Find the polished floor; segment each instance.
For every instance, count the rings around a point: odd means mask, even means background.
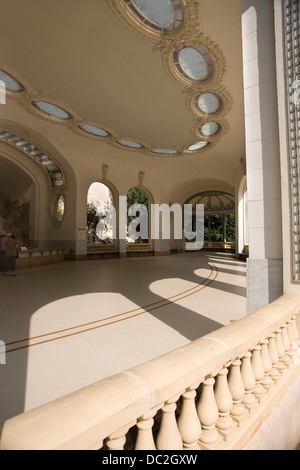
[[[0,276],[0,339],[6,343],[6,364],[0,364],[0,421],[45,403],[75,390],[144,362],[188,343],[245,315],[246,309],[246,264],[237,260],[231,254],[221,253],[190,252],[185,254],[157,257],[128,258],[78,262],[72,261],[41,267],[19,269],[16,277]]]

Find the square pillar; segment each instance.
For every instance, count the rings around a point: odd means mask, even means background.
[[[245,111],[246,151],[247,184],[248,192],[248,215],[249,257],[247,263],[247,314],[251,313],[264,306],[282,295],[282,243],[280,161],[277,98],[276,75],[274,17],[274,5],[273,0],[243,0],[242,25]]]

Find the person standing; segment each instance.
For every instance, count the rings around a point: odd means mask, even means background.
[[[16,274],[16,257],[18,249],[17,241],[15,239],[14,235],[8,232],[7,237],[6,243],[5,260],[5,275],[8,271],[12,270],[12,275],[15,276]]]
[[[4,234],[1,234],[0,237],[0,271],[3,272],[4,272],[5,266],[5,258],[6,242],[6,238]]]

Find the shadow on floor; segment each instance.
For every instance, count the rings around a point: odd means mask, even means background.
[[[200,268],[206,269],[211,256],[195,253],[194,256],[179,255],[167,257],[153,257],[145,259],[141,258],[126,258],[117,260],[106,260],[83,262],[66,262],[59,266],[53,266],[20,270],[16,278],[7,277],[0,279],[1,296],[0,331],[6,331],[2,339],[6,344],[29,337],[31,316],[42,307],[58,300],[89,293],[109,292],[121,294],[140,307],[165,300],[149,290],[149,286],[155,281],[172,277],[181,277],[183,269],[182,263],[185,262],[184,279],[196,285],[205,282],[206,278],[195,274],[194,271]],[[0,415],[1,421],[24,411],[24,400],[26,389],[26,381],[28,354],[28,349],[24,348],[14,353],[14,359],[12,363],[8,352],[6,365],[0,365],[0,400],[2,409]],[[224,326],[217,322],[178,304],[173,303],[162,308],[145,308],[151,315],[175,330],[190,341],[194,340]],[[216,280],[209,285],[214,289],[232,293],[239,296],[246,296],[245,288]],[[19,347],[17,343],[6,348]],[[218,263],[222,261],[222,256],[218,256]],[[227,264],[227,258],[223,263]],[[225,273],[229,271],[224,268]]]

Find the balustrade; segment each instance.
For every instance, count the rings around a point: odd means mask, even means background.
[[[295,294],[295,308],[285,307],[281,298],[282,319],[274,318],[274,327],[271,319],[267,328],[263,309],[255,315],[256,333],[245,341],[245,353],[241,354],[243,342],[238,343],[239,331],[246,332],[249,319],[245,318],[228,327],[224,327],[224,331],[230,331],[235,339],[231,345],[225,346],[219,341],[219,337],[213,333],[166,355],[148,362],[148,368],[131,369],[126,378],[138,395],[137,402],[131,401],[129,391],[123,407],[117,406],[111,410],[111,421],[106,417],[102,426],[99,414],[99,424],[90,424],[91,429],[97,429],[100,449],[103,441],[108,450],[120,450],[126,448],[127,437],[131,432],[133,437],[131,447],[136,450],[173,450],[222,449],[238,448],[244,440],[239,437],[240,433],[244,435],[247,430],[251,434],[251,425],[259,419],[259,413],[268,402],[268,396],[276,403],[276,391],[278,386],[284,383],[290,372],[300,374],[300,360],[299,334],[296,322],[300,305],[300,296]],[[39,411],[35,410],[11,419],[3,424],[1,442],[1,449],[28,448],[36,445],[35,440],[42,439],[38,446],[56,448],[71,447],[72,439],[60,438],[58,433],[57,442],[53,443],[49,437],[55,434],[53,428],[48,431],[47,420],[47,412],[51,417],[54,428],[53,411],[62,406],[62,401],[44,405]],[[57,414],[57,418],[74,430],[76,417],[76,408],[71,414],[72,404],[71,398],[64,397],[64,402],[68,410],[67,419],[64,415],[64,408]],[[93,434],[87,422],[83,428],[78,430],[78,435]],[[25,429],[32,435],[31,444],[24,437],[26,444],[21,440]],[[165,371],[170,369],[172,363],[175,371],[165,379]],[[108,393],[108,388],[103,389],[100,381],[99,399],[101,404],[101,393]],[[115,423],[113,429],[106,433],[108,422]],[[114,376],[109,381],[109,386],[114,387]],[[121,385],[126,388],[126,382],[123,375]],[[142,379],[138,378],[140,371],[145,371]],[[272,310],[272,303],[267,309],[268,315]],[[80,398],[82,392],[78,391],[74,394]],[[181,364],[180,373],[175,366]],[[153,376],[149,371],[157,371]],[[89,406],[88,400],[83,406]],[[155,382],[156,375],[160,380]],[[141,384],[140,391],[137,383]]]

